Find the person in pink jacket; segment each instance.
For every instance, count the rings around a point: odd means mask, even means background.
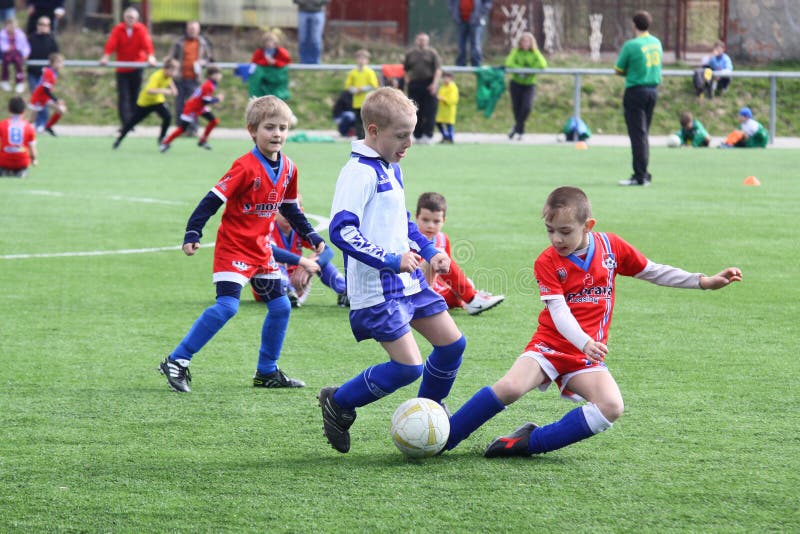
[[[10,66],[13,65],[15,69],[15,92],[20,93],[24,92],[24,62],[30,54],[30,45],[26,35],[18,26],[16,18],[10,18],[5,21],[4,29],[0,33],[0,53],[2,56],[2,71],[0,74],[0,87],[5,91],[11,91],[11,86],[9,81],[10,73]]]

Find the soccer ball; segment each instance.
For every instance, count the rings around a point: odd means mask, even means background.
[[[681,146],[681,140],[679,136],[674,134],[671,134],[667,139],[667,146],[672,148]]]
[[[449,418],[442,406],[434,401],[426,398],[412,398],[402,403],[393,414],[391,421],[391,435],[394,443],[401,452],[408,457],[415,458],[423,458],[433,456],[442,450],[446,443],[449,436],[450,428]]]
[[[562,133],[557,134],[556,139],[557,142],[560,143],[566,142],[567,139],[566,134]]]

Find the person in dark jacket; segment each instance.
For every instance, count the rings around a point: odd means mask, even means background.
[[[28,38],[31,50],[28,60],[48,60],[51,54],[59,51],[59,46],[54,36],[51,32],[51,21],[49,17],[45,16],[41,16],[37,21],[35,33],[29,34]],[[29,90],[32,91],[38,84],[41,77],[44,65],[32,65],[28,62],[26,69]],[[38,112],[35,122],[37,126],[46,124],[49,117],[49,108],[45,107]]]

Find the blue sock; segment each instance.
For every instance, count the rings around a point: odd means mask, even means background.
[[[345,280],[343,276],[332,263],[327,263],[322,266],[319,275],[323,284],[331,288],[338,294],[343,294],[346,289]]]
[[[528,449],[533,454],[550,452],[595,435],[585,418],[583,407],[579,407],[569,411],[560,421],[538,428],[531,433]]]
[[[216,303],[205,310],[192,326],[186,335],[170,356],[171,361],[181,359],[190,360],[226,323],[230,319],[237,313],[239,305],[239,298],[223,296],[216,299]]]
[[[504,410],[505,406],[490,387],[486,386],[473,395],[450,419],[450,433],[446,447],[448,451],[453,448],[495,415]]]
[[[439,403],[449,394],[457,374],[466,345],[466,338],[462,335],[456,342],[443,346],[435,346],[425,362],[423,376],[419,391],[417,396],[428,398]]]
[[[407,365],[395,362],[390,361],[367,368],[361,373],[344,384],[335,392],[334,399],[339,406],[345,409],[351,409],[371,403],[415,381],[422,373],[422,365]]]
[[[277,370],[277,362],[279,358],[287,329],[291,311],[291,304],[286,294],[267,302],[268,311],[262,326],[261,345],[259,352],[257,371],[262,374],[269,374]]]

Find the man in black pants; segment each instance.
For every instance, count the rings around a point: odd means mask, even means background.
[[[433,136],[438,105],[437,93],[441,74],[441,62],[437,51],[429,46],[429,36],[423,32],[416,36],[415,47],[408,51],[404,60],[405,77],[409,98],[417,104],[417,122],[414,132],[415,143],[423,144],[431,144]]]
[[[619,75],[625,76],[625,91],[623,101],[624,115],[631,144],[633,163],[633,175],[628,179],[619,181],[620,186],[648,186],[652,179],[648,171],[649,155],[649,145],[648,134],[657,98],[657,88],[661,81],[661,70],[663,51],[660,40],[649,34],[648,30],[652,22],[651,15],[645,11],[639,11],[632,17],[636,37],[624,43],[615,66],[615,72]]]

